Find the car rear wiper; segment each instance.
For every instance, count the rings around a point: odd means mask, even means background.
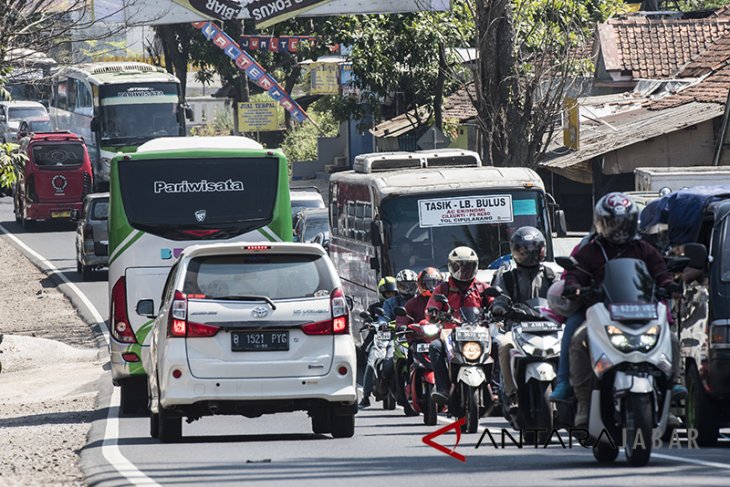
[[[272,310],[277,310],[276,306],[272,300],[268,296],[254,295],[231,295],[227,296],[216,297],[213,299],[224,300],[229,300],[252,301],[263,301],[267,302],[270,306]]]

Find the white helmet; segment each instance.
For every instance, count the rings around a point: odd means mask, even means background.
[[[473,249],[465,246],[461,246],[453,249],[449,254],[448,259],[448,268],[451,275],[455,280],[463,282],[468,282],[474,279],[477,275],[479,260],[477,255]]]
[[[562,297],[564,290],[565,281],[561,279],[553,283],[548,290],[547,295],[548,306],[553,311],[564,317],[568,317],[577,312],[580,305],[579,300],[572,300]]]
[[[417,280],[418,276],[415,272],[409,269],[403,269],[397,273],[395,278],[398,292],[403,297],[409,298],[415,295],[418,290]]]

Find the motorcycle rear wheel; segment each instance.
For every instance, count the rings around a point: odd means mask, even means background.
[[[625,453],[629,465],[636,467],[647,465],[650,459],[652,446],[653,414],[652,413],[652,399],[650,394],[637,394],[631,393],[626,400],[627,411],[626,412],[626,436]],[[643,442],[643,447],[638,440],[639,433]],[[636,442],[638,447],[634,448]]]

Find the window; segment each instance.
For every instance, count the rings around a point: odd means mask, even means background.
[[[62,81],[58,81],[54,86],[54,106],[65,111],[67,107],[67,83],[65,79]]]
[[[77,109],[76,111],[81,114],[91,115],[93,112],[93,105],[92,96],[90,91],[88,87],[81,81],[77,81],[77,101],[76,105]]]
[[[73,79],[69,79],[68,82],[67,103],[67,107],[69,111],[76,111],[77,93],[77,87],[78,81]]]
[[[244,254],[242,255],[222,255],[198,257],[192,259],[188,265],[184,283],[183,292],[189,295],[199,295],[199,299],[230,299],[234,300],[238,297],[255,296],[265,296],[273,300],[328,297],[333,288],[333,284],[326,261],[319,255]]]

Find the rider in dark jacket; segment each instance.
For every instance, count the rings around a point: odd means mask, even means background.
[[[396,316],[396,324],[398,327],[421,322],[425,317],[425,310],[433,291],[442,281],[441,273],[436,269],[432,267],[428,267],[420,272],[417,279],[418,294],[406,302],[405,307],[408,317]]]

